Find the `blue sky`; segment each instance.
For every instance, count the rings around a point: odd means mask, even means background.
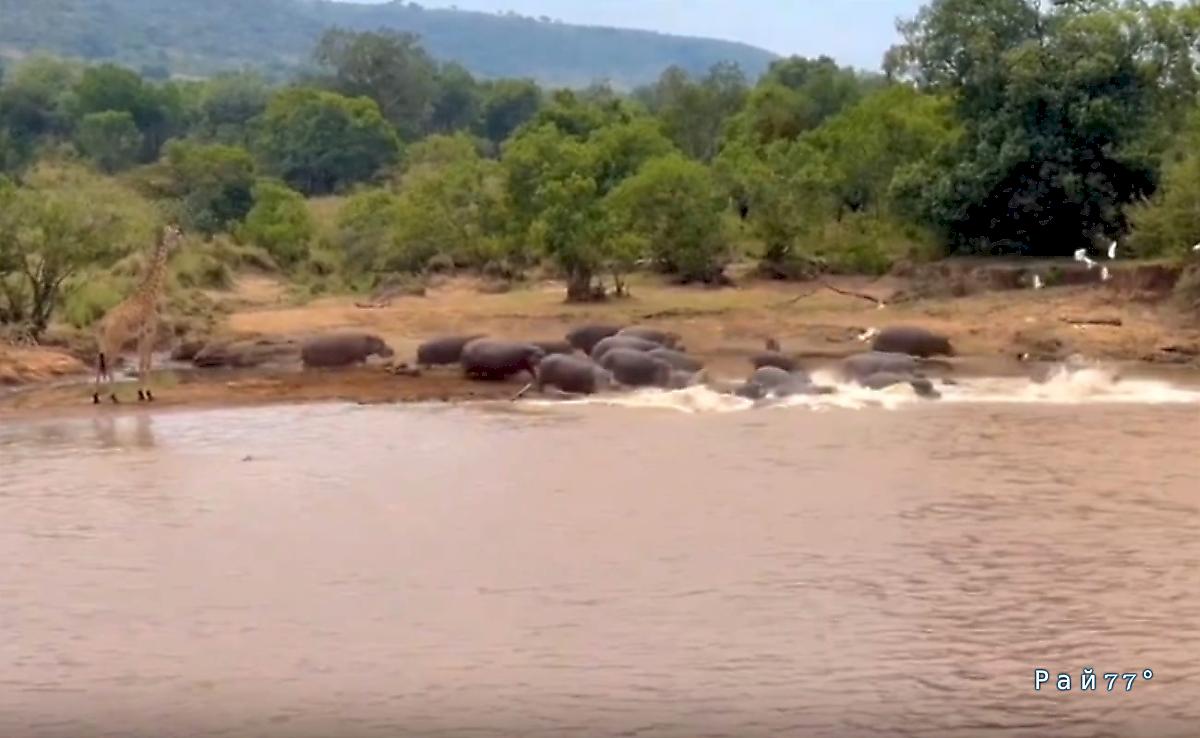
[[[638,28],[685,35],[694,35],[742,41],[782,54],[829,55],[843,63],[871,69],[878,68],[884,51],[896,40],[895,18],[912,16],[923,3],[918,0],[416,0],[425,7],[449,7],[492,12],[512,10],[524,15],[547,16],[572,23]]]

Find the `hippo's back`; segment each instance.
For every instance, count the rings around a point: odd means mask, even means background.
[[[566,340],[574,347],[585,353],[590,354],[597,343],[606,338],[617,334],[623,328],[620,326],[601,324],[589,324],[572,329],[566,336]]]
[[[954,349],[947,337],[924,328],[913,326],[898,326],[884,329],[875,339],[872,347],[875,351],[889,353],[899,353],[922,358],[928,358],[936,356],[954,356]]]
[[[366,334],[335,334],[327,336],[318,336],[306,341],[300,350],[300,360],[304,361],[304,365],[316,368],[324,368],[362,364],[371,353],[371,337]]]
[[[441,366],[459,363],[464,347],[471,342],[484,337],[480,335],[462,335],[460,336],[449,336],[432,339],[421,344],[417,350],[417,363],[424,366]]]

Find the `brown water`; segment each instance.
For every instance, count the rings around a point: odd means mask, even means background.
[[[1097,403],[1069,405],[940,403],[886,409],[804,408],[708,414],[607,407],[476,409],[318,407],[98,417],[0,426],[0,736],[118,736],[689,736],[1194,736],[1200,720],[1200,406]],[[1077,675],[1089,665],[1098,673],[1154,670],[1150,682],[1080,693]],[[1075,676],[1073,692],[1033,691],[1036,667]]]

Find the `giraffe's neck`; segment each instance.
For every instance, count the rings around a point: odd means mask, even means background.
[[[163,289],[165,282],[168,252],[165,242],[160,241],[156,246],[139,290],[139,294],[145,301],[152,302],[157,300]]]

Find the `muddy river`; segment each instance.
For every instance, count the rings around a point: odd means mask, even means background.
[[[1159,383],[1076,376],[1038,386],[995,380],[955,387],[937,404],[899,395],[804,400],[791,407],[753,408],[699,391],[634,397],[607,403],[437,407],[317,406],[147,414],[108,406],[75,417],[0,424],[0,736],[60,738],[182,736],[680,736],[1194,736],[1200,712],[1200,393]],[[1123,677],[1109,692],[1104,673],[1138,674],[1131,690]],[[1084,667],[1095,669],[1096,690],[1081,690]],[[1070,674],[1071,692],[1055,688],[1059,672]],[[1039,667],[1052,678],[1035,691]]]

